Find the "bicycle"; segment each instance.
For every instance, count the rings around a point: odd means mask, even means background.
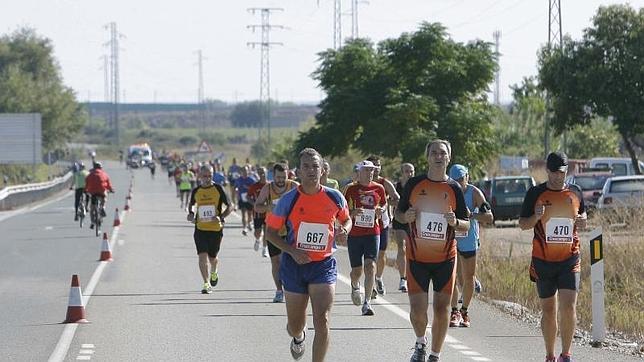
[[[77,213],[80,228],[82,228],[84,223],[84,219],[87,212],[85,204],[85,199],[86,197],[84,193],[82,193],[79,199],[79,203]]]
[[[98,204],[98,197],[93,195],[92,195],[91,199],[90,214],[90,219],[95,229],[95,233],[97,237],[100,235],[100,231],[102,224],[103,217],[99,209]]]

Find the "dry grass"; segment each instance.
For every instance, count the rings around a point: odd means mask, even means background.
[[[644,226],[639,215],[640,222],[616,227],[610,227],[611,220],[598,217],[590,222],[595,225],[603,225],[603,240],[605,275],[605,301],[606,325],[609,330],[621,333],[636,341],[644,341],[644,263],[641,258],[644,253]],[[537,313],[540,308],[535,286],[529,279],[528,273],[531,251],[531,231],[521,232],[517,227],[498,229],[484,229],[482,235],[482,247],[479,255],[477,275],[484,285],[486,297],[518,303]],[[581,284],[577,307],[578,313],[578,326],[590,331],[592,321],[589,244],[587,232],[582,235],[582,263]]]

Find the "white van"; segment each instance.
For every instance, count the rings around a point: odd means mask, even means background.
[[[635,175],[635,170],[633,169],[632,160],[628,158],[600,157],[602,158],[594,158],[590,160],[590,168],[611,168],[613,176],[618,176]],[[644,162],[638,160],[640,170],[644,171]]]

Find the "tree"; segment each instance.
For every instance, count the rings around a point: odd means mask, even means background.
[[[262,125],[262,114],[261,109],[260,102],[256,101],[246,102],[236,104],[230,116],[232,123],[234,127],[258,127]]]
[[[400,157],[402,160],[424,164],[424,147],[429,140],[436,137],[448,139],[453,145],[453,160],[466,163],[474,170],[479,169],[495,152],[491,126],[494,107],[486,102],[484,94],[497,66],[495,57],[489,43],[478,41],[462,44],[449,39],[444,27],[437,23],[423,23],[417,32],[403,34],[398,38],[385,40],[376,47],[367,39],[354,39],[338,50],[328,50],[319,54],[320,65],[313,75],[327,96],[321,103],[315,126],[300,135],[297,141],[297,149],[312,145],[325,155],[339,156],[354,148],[365,154],[376,154],[390,158]]]
[[[580,124],[587,126],[596,115],[610,119],[615,124],[637,173],[641,174],[637,160],[635,146],[636,138],[644,133],[643,113],[644,109],[644,69],[641,64],[644,57],[644,9],[636,11],[628,5],[614,5],[606,7],[600,7],[593,19],[593,25],[585,30],[581,40],[564,39],[561,50],[541,49],[539,60],[539,76],[542,84],[552,97],[554,117],[553,125],[557,133]]]
[[[53,56],[53,47],[49,40],[38,36],[33,29],[26,28],[15,31],[12,35],[0,37],[0,113],[41,113],[42,123],[43,149],[48,150],[53,150],[71,140],[82,128],[85,122],[85,115],[81,107],[76,101],[73,90],[63,85],[59,67]]]

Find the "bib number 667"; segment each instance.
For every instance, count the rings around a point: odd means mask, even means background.
[[[309,243],[321,243],[324,236],[324,233],[312,233],[310,232],[306,234],[306,242]]]

